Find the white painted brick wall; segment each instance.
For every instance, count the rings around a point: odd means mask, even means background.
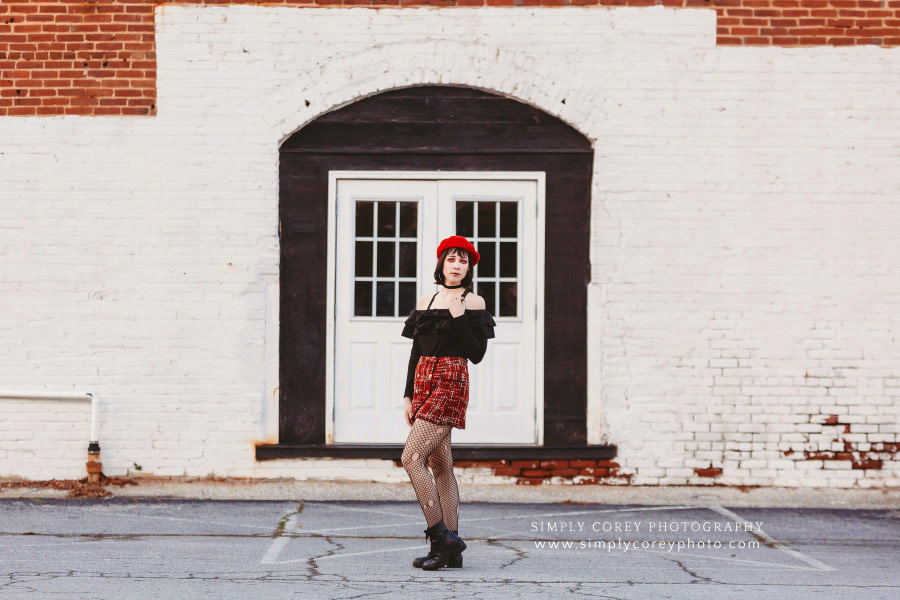
[[[12,398],[0,400],[0,410],[3,416],[0,432],[0,465],[6,466],[15,463],[26,463],[30,471],[14,473],[34,479],[47,479],[55,477],[78,479],[86,476],[87,449],[90,435],[91,402],[52,399],[26,400]]]
[[[272,441],[277,380],[278,145],[322,113],[392,87],[437,83],[463,84],[519,98],[567,121],[594,141],[589,339],[589,440],[617,444],[619,464],[634,484],[707,483],[693,469],[720,466],[722,484],[855,487],[900,486],[897,460],[888,459],[882,469],[852,469],[850,462],[809,458],[804,453],[897,442],[900,431],[900,354],[896,300],[900,291],[900,164],[895,133],[900,127],[900,50],[871,47],[765,48],[715,47],[715,11],[648,8],[307,9],[251,6],[207,7],[162,5],[157,8],[158,116],[153,118],[0,118],[0,335],[0,388],[93,391],[104,400],[101,443],[104,473],[118,476],[139,465],[144,473],[406,481],[405,471],[384,460],[254,460],[254,443]],[[26,404],[6,402],[0,428],[0,476],[83,477],[89,410],[41,413]],[[501,481],[484,468],[459,473],[468,482]]]

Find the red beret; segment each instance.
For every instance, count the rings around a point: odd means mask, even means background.
[[[480,257],[474,246],[463,236],[454,235],[444,239],[439,245],[437,249],[437,258],[439,259],[441,254],[445,249],[454,247],[461,248],[467,251],[469,254],[473,268],[478,262]]]

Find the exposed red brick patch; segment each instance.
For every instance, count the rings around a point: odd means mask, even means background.
[[[489,461],[457,461],[454,466],[460,468],[492,467],[494,475],[501,477],[515,477],[518,484],[533,485],[548,481],[552,478],[559,478],[578,485],[607,483],[620,478],[630,483],[632,475],[624,475],[619,472],[618,462],[577,459],[554,459],[552,460],[511,460]],[[580,465],[605,465],[583,467]],[[400,467],[399,461],[393,461]]]
[[[579,470],[581,475],[597,477],[604,477],[609,475],[609,469],[607,468],[588,467]]]
[[[544,460],[540,462],[540,468],[545,469],[559,469],[568,468],[569,464],[569,460]]]
[[[508,467],[508,460],[494,460],[492,461],[454,461],[454,466],[461,468],[492,468],[499,469]]]
[[[538,477],[534,478],[521,478],[517,479],[516,483],[522,485],[542,485],[545,481],[545,479]]]
[[[572,469],[564,468],[562,469],[552,469],[550,472],[551,476],[556,477],[568,477],[570,478],[580,474],[578,469]]]
[[[841,422],[840,416],[832,414],[823,420],[822,415],[810,414],[809,423],[822,425],[822,432],[831,432],[836,439],[828,445],[833,447],[833,443],[839,443],[843,450],[798,450],[806,460],[838,461],[850,461],[852,469],[881,469],[886,461],[896,461],[899,444],[895,443],[875,442],[867,443],[863,446],[866,450],[861,450],[858,442],[844,439],[843,435],[851,433],[851,423]],[[782,452],[786,456],[793,454],[795,449],[789,449]],[[892,0],[896,6],[900,8],[900,0]]]
[[[810,460],[840,460],[851,461],[853,469],[881,469],[885,460],[892,460],[896,458],[898,444],[888,443],[873,443],[868,451],[857,451],[854,444],[844,441],[844,452],[825,451],[803,451],[804,458]]]
[[[694,473],[699,477],[708,477],[712,478],[720,476],[722,473],[722,468],[717,468],[710,467],[708,468],[695,468]]]
[[[509,468],[505,468],[501,469],[494,469],[494,475],[498,476],[509,477],[517,477],[521,475],[521,469]]]
[[[535,469],[523,469],[522,474],[523,476],[528,478],[539,477],[548,477],[552,474],[549,470]]]

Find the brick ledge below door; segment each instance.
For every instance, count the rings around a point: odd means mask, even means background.
[[[616,445],[557,446],[520,446],[454,445],[453,450],[454,461],[513,460],[597,459],[606,460],[616,457]],[[256,446],[256,460],[265,460],[295,458],[379,458],[399,461],[404,445],[367,444],[264,444]]]

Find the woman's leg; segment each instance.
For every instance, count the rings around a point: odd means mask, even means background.
[[[453,462],[451,446],[451,433],[449,433],[431,455],[428,463],[431,468],[439,495],[444,521],[448,529],[458,532],[459,492],[453,469]]]
[[[429,528],[442,520],[443,516],[439,495],[431,474],[426,467],[426,463],[429,457],[434,451],[449,434],[452,427],[437,425],[422,419],[415,419],[403,452],[401,456],[401,461],[409,476],[426,519]]]

